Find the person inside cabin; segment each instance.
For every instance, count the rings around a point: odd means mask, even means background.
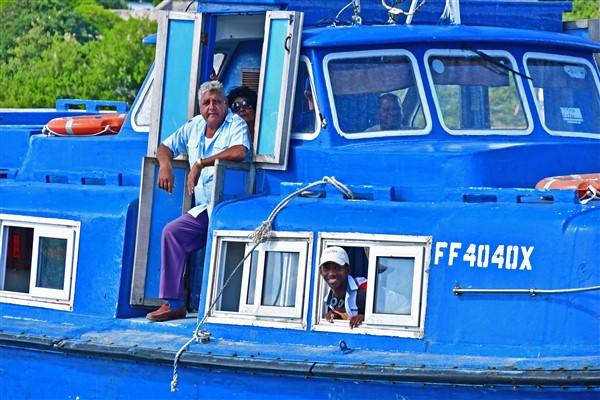
[[[306,78],[304,88],[303,94],[307,101],[307,110],[303,111],[300,115],[294,127],[293,132],[315,132],[315,121],[316,117],[315,112],[314,100],[310,83],[310,78]]]
[[[367,279],[360,277],[355,278],[350,275],[350,268],[348,256],[344,249],[336,246],[326,248],[321,255],[319,267],[320,274],[329,287],[324,299],[327,308],[327,312],[324,318],[329,322],[333,322],[334,319],[340,319],[349,320],[350,328],[354,328],[364,321],[364,317],[366,300],[366,293]]]
[[[216,160],[248,161],[251,156],[248,126],[241,117],[229,110],[227,97],[220,81],[208,81],[203,83],[198,91],[200,114],[188,121],[165,140],[158,148],[157,157],[159,163],[158,184],[159,188],[171,193],[174,187],[174,176],[171,161],[181,153],[187,152],[190,169],[187,180],[187,190],[195,199],[195,206],[186,213],[166,225],[162,231],[161,244],[161,264],[159,297],[167,302],[157,310],[146,315],[150,321],[165,321],[185,317],[187,313],[184,298],[184,284],[183,279],[186,260],[189,254],[202,248],[206,243],[213,179],[213,167]]]
[[[398,130],[402,128],[402,123],[403,113],[400,99],[394,93],[384,93],[379,97],[377,114],[379,119],[379,123],[367,129],[366,132],[392,130]]]
[[[249,129],[251,141],[252,142],[254,138],[255,118],[257,99],[257,95],[255,91],[246,86],[240,86],[232,89],[227,96],[232,111],[242,117],[247,124]]]

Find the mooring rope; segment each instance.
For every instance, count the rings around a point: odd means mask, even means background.
[[[225,289],[239,268],[243,265],[244,261],[248,258],[259,245],[272,237],[272,224],[277,215],[290,203],[293,198],[314,187],[325,184],[330,184],[337,188],[348,198],[354,199],[354,193],[340,182],[333,177],[324,176],[321,180],[312,183],[294,192],[283,199],[273,210],[266,221],[263,221],[261,225],[254,230],[248,237],[256,243],[254,246],[237,265],[225,281],[217,295],[206,311],[203,317],[198,323],[193,335],[179,350],[176,354],[174,361],[173,378],[171,382],[171,391],[176,392],[178,383],[178,363],[182,354],[193,341],[204,341],[210,337],[210,332],[199,330],[222,295]]]

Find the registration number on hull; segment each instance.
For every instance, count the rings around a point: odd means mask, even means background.
[[[447,263],[448,266],[452,266],[457,262],[461,261],[472,267],[486,268],[491,267],[496,267],[500,269],[517,270],[532,270],[531,257],[535,246],[506,245],[502,244],[493,248],[488,244],[471,244],[464,246],[462,242],[436,242],[434,254],[434,265]]]

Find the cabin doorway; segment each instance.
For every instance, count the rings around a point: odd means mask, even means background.
[[[302,13],[275,11],[248,15],[217,15],[167,12],[160,15],[158,32],[156,65],[154,71],[152,110],[147,156],[143,159],[137,232],[130,305],[140,307],[158,307],[164,302],[158,298],[160,269],[160,238],[164,225],[191,209],[192,199],[184,190],[189,166],[186,155],[173,161],[176,183],[175,191],[171,195],[157,188],[158,165],[156,152],[161,142],[198,112],[197,90],[202,82],[216,78],[224,84],[226,91],[236,86],[247,86],[258,91],[257,117],[253,147],[253,165],[234,163],[216,163],[212,207],[222,201],[253,194],[256,167],[283,169],[287,164],[287,150],[289,143],[292,108],[289,93],[293,93],[296,79],[302,20]],[[187,269],[188,309],[196,309],[199,298],[205,252],[201,250],[192,256]],[[275,113],[276,118],[265,118],[265,112]]]

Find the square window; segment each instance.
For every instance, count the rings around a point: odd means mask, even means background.
[[[342,136],[351,139],[374,137],[427,135],[431,128],[431,120],[420,73],[414,55],[404,50],[370,50],[348,53],[331,53],[323,59],[329,94],[329,100],[332,107],[333,123]],[[356,109],[368,110],[357,114]],[[353,82],[352,86],[346,83]]]
[[[2,251],[0,277],[0,301],[8,303],[34,305],[51,308],[71,310],[73,302],[74,276],[76,261],[76,254],[79,232],[79,222],[73,221],[17,216],[0,214],[0,235],[2,246]]]
[[[531,117],[525,95],[514,58],[508,52],[493,50],[445,50],[431,49],[426,52],[427,72],[439,117],[444,127],[450,134],[461,135],[526,135],[532,131]]]
[[[250,232],[228,231],[216,231],[211,261],[212,268],[207,295],[207,307],[212,308],[209,312],[209,321],[222,323],[301,328],[306,325],[308,282],[307,275],[312,234],[308,233],[279,233],[269,241],[257,245],[248,238]]]
[[[529,81],[538,113],[543,125],[550,134],[559,136],[600,138],[600,83],[589,61],[581,58],[539,53],[527,53],[524,57],[524,63],[527,73],[531,77]]]
[[[344,234],[321,233],[319,248],[323,250],[331,246],[338,246],[345,249],[349,257],[350,271],[349,275],[356,279],[361,277],[367,279],[366,287],[364,321],[353,329],[349,329],[349,320],[334,320],[332,324],[323,318],[328,310],[328,305],[324,304],[324,296],[329,290],[323,278],[315,281],[314,313],[313,330],[320,331],[382,335],[419,338],[423,336],[428,277],[429,256],[431,249],[431,237],[384,235],[364,235],[353,233],[351,237]]]

